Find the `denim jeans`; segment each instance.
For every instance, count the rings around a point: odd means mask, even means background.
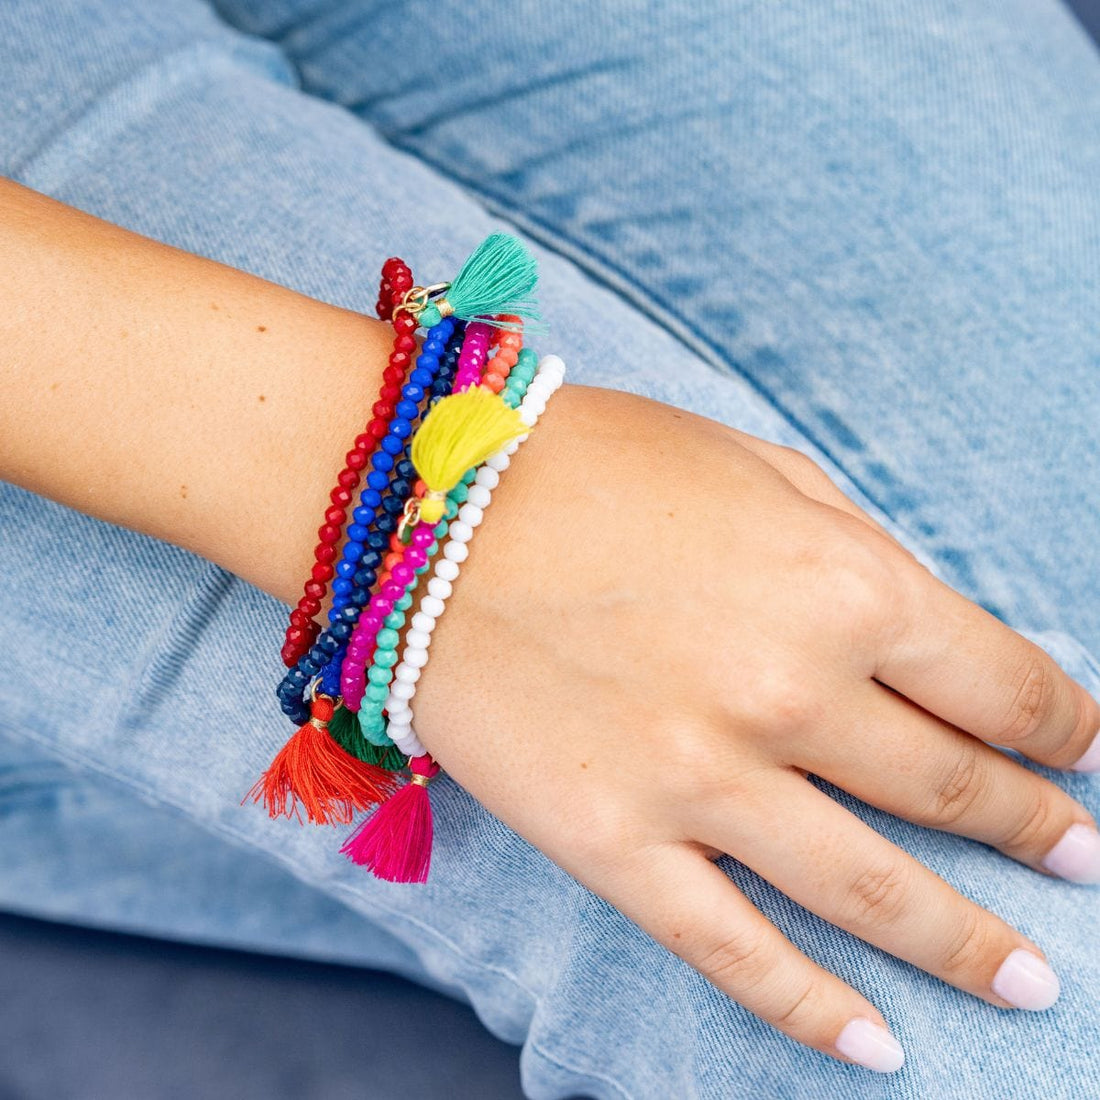
[[[0,8],[0,172],[104,218],[344,306],[371,312],[379,260],[398,250],[419,272],[448,272],[488,230],[512,226],[531,239],[543,267],[542,304],[573,380],[644,393],[805,451],[939,576],[1038,642],[1094,693],[1100,693],[1100,576],[1097,571],[1100,389],[1100,59],[1069,14],[1049,0],[750,2],[431,4],[317,0],[9,1]],[[1060,1098],[1100,1095],[1100,905],[1095,891],[1035,874],[982,844],[906,824],[822,784],[852,812],[1043,946],[1063,981],[1062,1000],[1046,1014],[1000,1011],[809,915],[732,859],[726,872],[788,937],[879,1005],[910,1055],[901,1073],[881,1078],[799,1046],[750,1015],[532,848],[445,776],[433,790],[439,828],[428,887],[381,883],[340,857],[331,832],[272,820],[238,800],[287,733],[272,696],[285,608],[240,580],[186,552],[1,486],[0,900],[5,908],[151,933],[384,967],[468,1000],[497,1036],[522,1044],[523,1087],[534,1098]],[[1100,814],[1097,780],[1037,768]]]

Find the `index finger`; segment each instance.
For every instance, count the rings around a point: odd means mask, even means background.
[[[1100,706],[1084,688],[1069,677],[1045,651],[905,558],[897,624],[878,659],[873,677],[948,722],[988,742],[1015,750],[1036,761],[1054,767],[1088,771],[1100,770]]]

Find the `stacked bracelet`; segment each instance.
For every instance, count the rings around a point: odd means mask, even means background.
[[[393,674],[394,684],[386,699],[385,705],[389,718],[387,733],[397,748],[410,757],[423,756],[427,751],[413,732],[411,704],[422,670],[427,663],[431,636],[465,560],[474,529],[481,523],[501,474],[510,464],[512,455],[526,436],[522,436],[490,457],[477,472],[470,491],[481,490],[463,505],[449,528],[449,540],[444,548],[443,557],[436,563],[432,579],[439,586],[433,593],[430,581],[428,592],[422,597],[409,632],[401,659]],[[557,355],[548,355],[539,362],[536,375],[519,405],[519,415],[529,430],[533,429],[546,406],[546,402],[561,385],[564,378],[564,363]]]
[[[319,612],[326,590],[325,583],[333,577],[337,543],[347,517],[346,511],[359,480],[359,472],[365,464],[364,456],[376,445],[380,409],[375,405],[375,417],[355,440],[355,447],[346,455],[345,465],[330,496],[331,505],[325,514],[325,522],[318,532],[320,541],[315,549],[315,562],[297,607],[291,614],[281,655],[286,666],[293,666],[307,652],[320,631],[313,617]],[[414,287],[411,272],[401,259],[392,256],[383,266],[378,303],[378,316],[390,319],[394,303],[402,299]],[[393,383],[392,372],[404,372],[410,361],[410,352],[415,349],[415,320],[407,313],[394,318],[395,340],[383,384],[383,395],[378,404],[383,404]]]
[[[392,745],[383,711],[393,711],[387,703],[397,661],[396,646],[399,632],[405,623],[405,613],[397,612],[385,621],[386,630],[377,631],[371,667],[366,672],[365,685],[358,666],[350,673],[353,703],[358,706],[360,731],[367,742],[380,747]],[[481,379],[481,384],[502,395],[505,404],[514,409],[522,399],[534,370],[532,352],[526,351],[527,362],[509,381],[509,377],[521,354],[522,338],[518,331],[498,331],[493,340],[492,356]],[[484,479],[493,472],[483,468],[484,472],[472,468],[448,495],[447,510],[430,541],[421,536],[428,561],[434,556],[439,546],[439,539],[453,519],[460,520],[453,530],[453,538],[464,533],[464,523],[471,513],[464,517],[460,511],[471,491],[486,491],[479,486],[472,486],[476,475]],[[457,576],[457,564],[441,559],[427,587],[428,595],[432,600],[446,599],[450,594],[452,577],[444,577],[452,568]],[[427,617],[423,609],[414,619],[408,640],[420,639]],[[403,679],[407,682],[420,676],[407,666],[403,671]],[[365,686],[365,698],[359,703],[360,696]],[[350,693],[345,689],[345,705]],[[518,323],[520,318],[505,318]],[[417,567],[416,572],[423,572],[425,567]]]
[[[431,813],[426,784],[440,770],[413,732],[411,702],[433,631],[500,472],[535,423],[562,379],[562,362],[552,355],[543,360],[533,383],[534,359],[521,334],[539,326],[532,294],[537,277],[534,259],[515,238],[496,233],[475,250],[452,282],[419,288],[400,259],[387,260],[379,289],[378,314],[395,325],[394,349],[367,430],[358,437],[332,494],[304,596],[292,614],[281,656],[290,668],[277,689],[281,706],[300,726],[249,793],[271,813],[329,823],[347,822],[355,812],[382,803],[343,846],[351,859],[394,881],[425,881],[430,860]],[[444,548],[421,598],[398,663],[396,645],[418,582],[441,543]],[[348,508],[364,470],[367,475],[337,563]],[[334,596],[325,632],[316,620],[330,580]],[[411,780],[397,790],[397,771],[407,764]],[[428,329],[414,366],[417,327]]]

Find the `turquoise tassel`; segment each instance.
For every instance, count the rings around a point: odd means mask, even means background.
[[[444,295],[453,315],[465,321],[476,320],[503,328],[517,328],[514,324],[498,322],[496,315],[517,315],[524,319],[524,331],[544,331],[534,294],[538,276],[536,260],[523,243],[511,234],[495,233],[485,239],[467,259]],[[436,299],[421,311],[418,320],[421,327],[430,328],[443,318]]]

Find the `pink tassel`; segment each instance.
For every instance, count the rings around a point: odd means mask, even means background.
[[[357,864],[369,868],[376,877],[389,881],[407,883],[426,883],[429,873],[433,833],[432,811],[427,786],[440,769],[429,754],[410,758],[411,780],[379,806],[372,814],[346,841],[340,851]]]

